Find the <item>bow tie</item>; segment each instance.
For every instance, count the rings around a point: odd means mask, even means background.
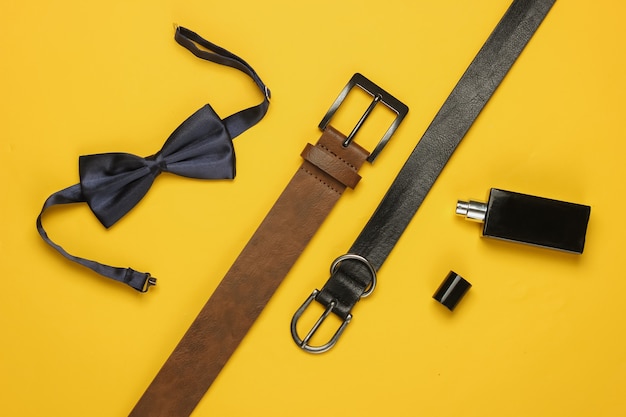
[[[121,268],[105,265],[69,254],[60,246],[50,240],[42,225],[41,218],[45,210],[53,205],[86,202],[99,221],[108,228],[114,224],[134,207],[143,198],[160,172],[167,172],[186,177],[205,179],[232,179],[235,175],[235,156],[232,139],[259,122],[265,115],[269,106],[270,92],[252,68],[242,59],[222,48],[207,41],[188,29],[176,27],[175,40],[199,58],[235,68],[250,76],[265,97],[261,104],[242,110],[222,120],[208,104],[194,113],[175,130],[156,154],[145,158],[126,153],[108,153],[88,155],[79,157],[80,183],[52,194],[46,201],[37,219],[37,228],[42,238],[65,257],[109,278],[123,282],[140,291],[144,292],[157,281],[148,274],[136,271],[131,268]]]
[[[160,151],[152,156],[144,158],[126,153],[109,153],[81,156],[79,160],[80,183],[83,197],[95,215],[106,228],[110,227],[135,206],[145,195],[155,179],[162,172],[168,172],[186,177],[205,179],[232,179],[235,175],[235,157],[233,144],[229,134],[221,120],[209,105],[205,105],[181,124],[169,137]]]

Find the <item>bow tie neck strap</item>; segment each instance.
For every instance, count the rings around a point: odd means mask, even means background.
[[[245,109],[222,120],[209,104],[196,111],[173,132],[159,151],[147,158],[121,152],[86,155],[79,158],[80,183],[52,194],[46,201],[37,219],[37,228],[42,239],[68,259],[89,268],[102,275],[124,283],[139,291],[144,292],[157,281],[147,273],[138,272],[130,268],[113,267],[72,255],[51,240],[44,229],[41,220],[43,213],[52,206],[75,203],[87,203],[94,214],[105,227],[109,228],[125,215],[142,199],[161,172],[166,172],[189,178],[210,179],[233,179],[235,175],[235,155],[232,139],[260,121],[266,113],[269,105],[269,91],[252,68],[242,59],[222,48],[207,41],[185,28],[177,27],[175,37],[176,41],[200,58],[237,69],[250,76],[264,95],[262,104]]]
[[[67,252],[59,245],[53,242],[48,236],[43,227],[41,219],[43,212],[50,207],[57,205],[85,202],[80,184],[76,184],[53,194],[47,199],[36,221],[37,229],[43,240],[69,260],[84,266],[105,277],[124,283],[140,292],[146,292],[150,286],[156,284],[156,280],[148,273],[137,271],[131,268],[114,267],[90,260],[75,256]]]
[[[224,122],[232,138],[234,138],[262,119],[268,110],[271,94],[270,90],[262,81],[256,72],[246,61],[232,53],[204,39],[196,33],[179,25],[176,29],[175,40],[182,46],[199,58],[235,68],[250,76],[264,96],[263,102],[258,105],[243,110],[224,119]]]

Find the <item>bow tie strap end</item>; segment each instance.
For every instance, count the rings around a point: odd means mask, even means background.
[[[135,270],[131,268],[126,268],[125,273],[124,282],[136,290],[143,293],[147,292],[150,287],[157,285],[157,280],[154,276],[153,278],[150,273],[143,273]]]

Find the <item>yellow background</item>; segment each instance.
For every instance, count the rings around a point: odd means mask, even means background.
[[[0,193],[0,416],[126,416],[300,164],[301,149],[319,136],[316,125],[353,72],[361,72],[409,105],[410,115],[376,162],[363,168],[361,184],[342,198],[196,410],[193,416],[382,416],[622,416],[626,414],[626,281],[623,270],[626,224],[624,191],[626,138],[624,94],[626,90],[626,7],[623,1],[559,0],[456,152],[380,272],[378,290],[355,308],[353,321],[334,350],[318,357],[297,350],[288,331],[291,316],[310,291],[326,282],[330,261],[347,251],[448,94],[510,4],[509,0],[439,1],[220,1],[115,0],[91,2],[4,2],[0,9]],[[151,271],[160,284],[143,295],[64,260],[38,237],[34,221],[47,195],[77,182],[77,157],[85,154],[120,150],[146,156],[157,151],[175,126],[208,101],[224,117],[261,99],[251,82],[240,72],[196,59],[173,41],[173,22],[183,25],[248,60],[272,90],[273,100],[266,119],[235,140],[238,176],[234,182],[201,181],[161,175],[145,198],[128,216],[106,232],[85,205],[52,210],[43,219],[50,236],[72,253],[116,265]],[[584,255],[579,256],[480,238],[480,227],[453,214],[457,198],[486,199],[490,186],[590,205],[592,209]],[[451,268],[474,284],[453,314],[431,299],[431,295]]]

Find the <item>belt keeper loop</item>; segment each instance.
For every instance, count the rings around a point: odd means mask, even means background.
[[[332,153],[321,148],[307,143],[301,154],[302,158],[321,170],[345,186],[354,189],[362,177],[351,167],[345,162]]]

